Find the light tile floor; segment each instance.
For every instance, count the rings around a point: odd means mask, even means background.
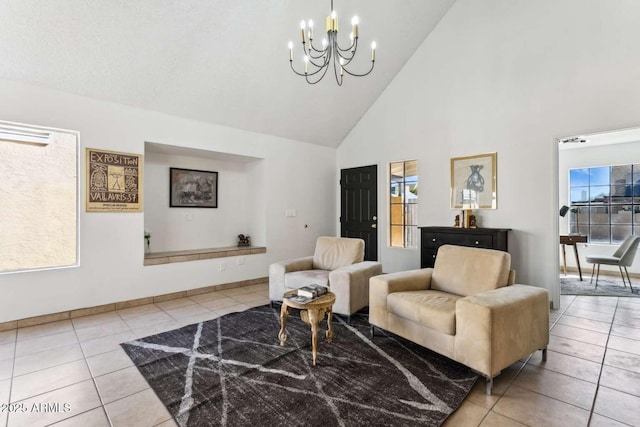
[[[0,426],[139,426],[175,426],[168,413],[118,344],[122,342],[268,303],[268,289],[266,283],[169,301],[0,333],[0,405],[8,404],[0,414]],[[460,408],[446,421],[445,426],[609,426],[640,425],[640,298],[563,296],[560,310],[551,310],[551,338],[547,362],[542,362],[540,352],[511,366],[495,379],[493,396],[485,396],[483,380],[479,380]]]

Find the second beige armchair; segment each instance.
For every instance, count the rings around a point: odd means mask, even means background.
[[[487,394],[491,394],[493,379],[503,369],[541,348],[545,360],[549,336],[549,306],[548,291],[537,287],[513,284],[514,274],[510,269],[510,254],[494,250],[445,245],[439,248],[434,267],[377,276],[370,279],[370,324],[375,326],[406,338],[470,367],[485,376],[487,380]]]

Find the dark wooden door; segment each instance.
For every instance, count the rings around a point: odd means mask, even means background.
[[[365,261],[378,261],[377,204],[377,165],[345,169],[341,170],[340,186],[341,190],[341,237],[347,237],[362,238],[365,242]]]

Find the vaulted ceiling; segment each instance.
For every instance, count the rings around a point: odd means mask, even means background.
[[[294,41],[294,62],[301,66],[300,21],[312,19],[316,22],[316,39],[330,10],[330,0],[52,0],[0,0],[0,78],[44,87],[212,123],[334,147],[339,145],[453,4],[456,0],[404,0],[397,2],[377,0],[335,0],[334,5],[340,20],[340,38],[346,42],[352,15],[359,16],[361,51],[353,64],[369,67],[369,44],[373,39],[377,42],[376,68],[365,78],[346,78],[343,86],[338,88],[332,75],[312,87],[289,69],[287,42]]]

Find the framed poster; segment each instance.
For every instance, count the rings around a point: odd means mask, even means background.
[[[451,159],[451,209],[497,209],[497,153],[490,153],[471,156],[454,158]]]
[[[175,168],[170,168],[170,207],[188,207],[217,208],[218,188],[218,172],[196,170]]]
[[[86,148],[86,212],[139,212],[143,211],[142,198],[142,155],[138,154],[116,152],[90,148]]]

